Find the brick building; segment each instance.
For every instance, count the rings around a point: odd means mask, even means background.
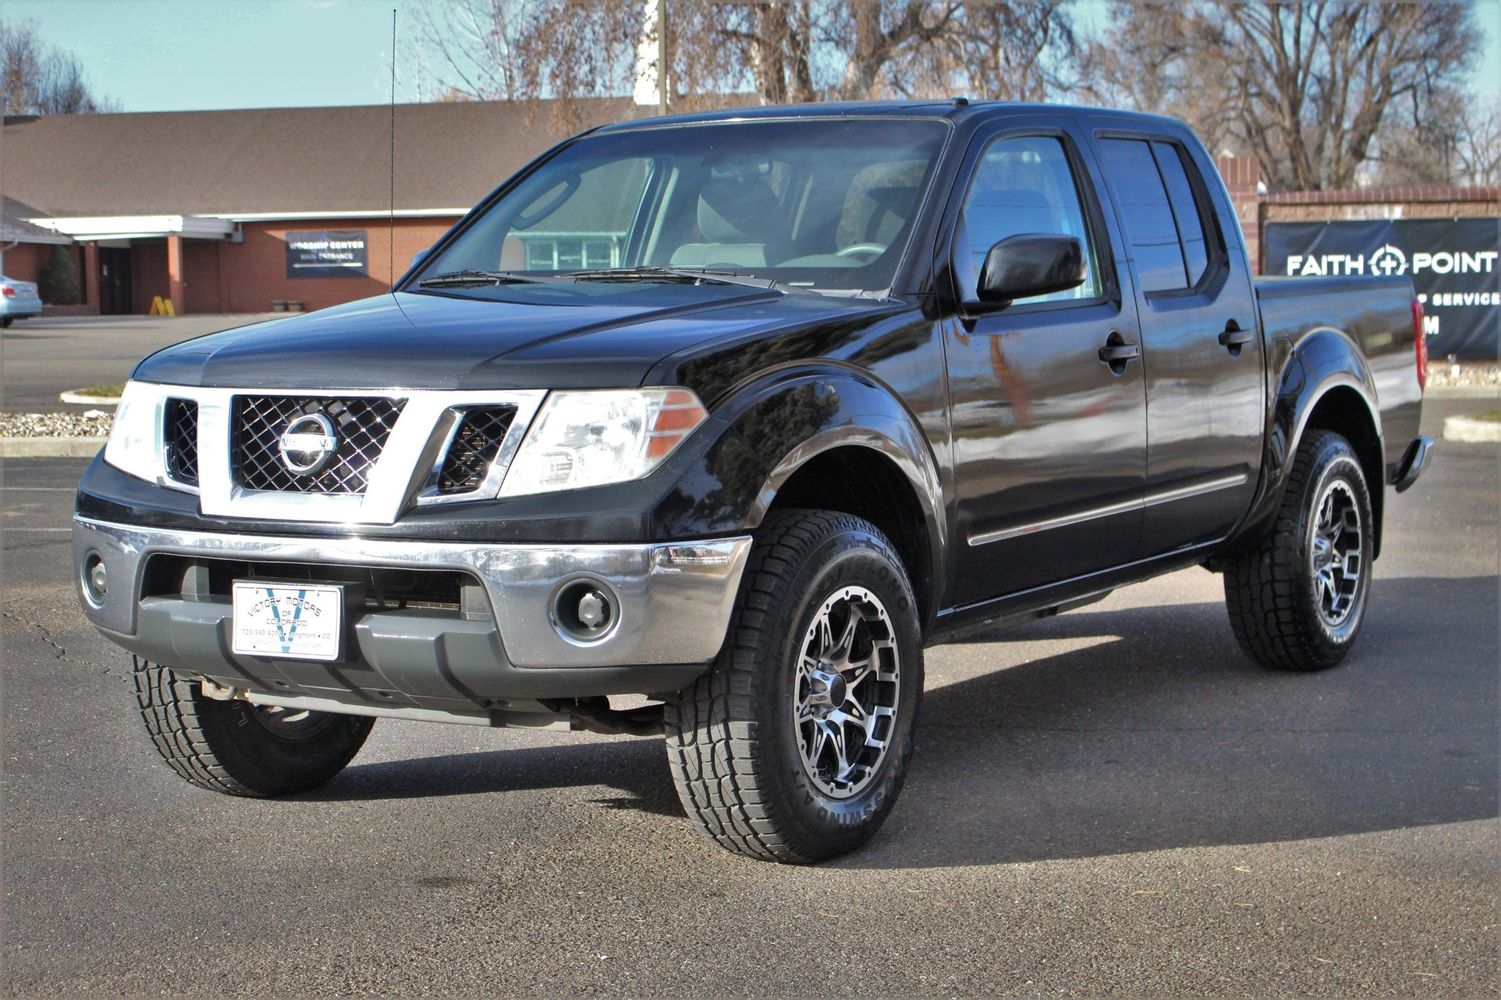
[[[9,197],[0,197],[0,273],[20,280],[35,281],[55,245],[66,246],[77,258],[77,252],[73,240],[28,220],[45,218],[46,213]]]
[[[178,313],[263,312],[287,304],[309,310],[380,293],[411,260],[508,175],[578,126],[562,126],[546,105],[499,102],[463,102],[395,107],[395,177],[392,172],[392,109],[386,106],[118,114],[5,118],[0,140],[0,189],[18,226],[7,228],[6,272],[20,280],[34,280],[51,242],[71,245],[89,313],[144,313],[156,297],[171,298]],[[339,267],[313,266],[294,272],[290,244],[307,245],[326,232],[361,250]],[[577,110],[583,127],[640,113],[629,99],[582,102]],[[20,226],[36,243],[13,240]]]

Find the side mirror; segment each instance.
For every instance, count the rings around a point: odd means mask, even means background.
[[[981,303],[994,307],[1002,307],[1014,300],[1066,290],[1081,285],[1086,274],[1081,241],[1071,235],[1021,234],[1005,238],[992,246],[988,252],[981,270],[976,291]]]
[[[431,252],[433,247],[429,247],[420,250],[413,254],[410,267],[415,269]]]

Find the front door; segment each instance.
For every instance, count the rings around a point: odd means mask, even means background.
[[[1262,449],[1264,367],[1251,280],[1236,234],[1226,234],[1218,219],[1234,217],[1227,203],[1215,208],[1212,164],[1195,162],[1199,143],[1165,129],[1161,134],[1100,132],[1094,137],[1134,265],[1142,327],[1149,440],[1142,544],[1137,555],[1143,558],[1217,540],[1228,534],[1248,509],[1256,486]]]
[[[102,314],[131,314],[133,310],[131,274],[132,270],[131,250],[127,247],[99,247],[98,254],[100,273],[99,277],[100,309]]]
[[[963,606],[1092,573],[1130,560],[1138,542],[1147,440],[1143,371],[1135,307],[1113,265],[1115,251],[1075,136],[1041,123],[1035,131],[1012,129],[976,140],[954,236],[953,267],[960,298],[973,298],[980,265],[992,244],[1013,234],[1045,233],[1077,236],[1084,245],[1088,276],[1078,289],[1016,301],[1004,309],[952,320],[946,342],[958,511],[955,536],[958,571],[951,603]]]

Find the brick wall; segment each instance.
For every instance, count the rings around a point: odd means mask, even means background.
[[[1261,196],[1257,193],[1260,180],[1259,163],[1255,157],[1220,156],[1216,158],[1216,165],[1229,191],[1246,244],[1247,252],[1253,272],[1260,273]]]
[[[42,268],[51,255],[54,244],[21,243],[5,251],[3,262],[3,273],[10,278],[20,281],[38,282]],[[66,247],[73,258],[80,282],[80,299],[83,299],[84,283],[87,279],[84,275],[81,246],[74,245]]]
[[[297,222],[246,222],[242,227],[244,242],[219,244],[219,303],[214,312],[261,312],[269,310],[274,300],[297,301],[308,311],[386,292],[390,286],[392,247],[390,223],[388,219],[370,218]],[[366,277],[288,279],[285,275],[285,242],[288,231],[359,230],[366,232],[368,273]],[[398,276],[406,270],[414,254],[432,245],[457,219],[396,219],[394,230],[394,273]]]
[[[3,273],[14,280],[32,282],[37,282],[41,268],[50,254],[51,245],[22,243],[5,251],[3,259]]]

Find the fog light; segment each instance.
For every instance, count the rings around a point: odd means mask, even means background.
[[[566,638],[586,642],[602,639],[612,631],[618,618],[618,601],[608,587],[593,580],[576,580],[561,587],[555,598],[552,613],[554,624]]]
[[[107,591],[107,571],[102,556],[96,552],[89,552],[83,561],[82,572],[83,589],[88,600],[96,607],[103,605]]]
[[[592,629],[600,628],[607,623],[609,616],[609,606],[608,599],[596,589],[586,593],[580,598],[577,611],[580,621],[586,626]]]

